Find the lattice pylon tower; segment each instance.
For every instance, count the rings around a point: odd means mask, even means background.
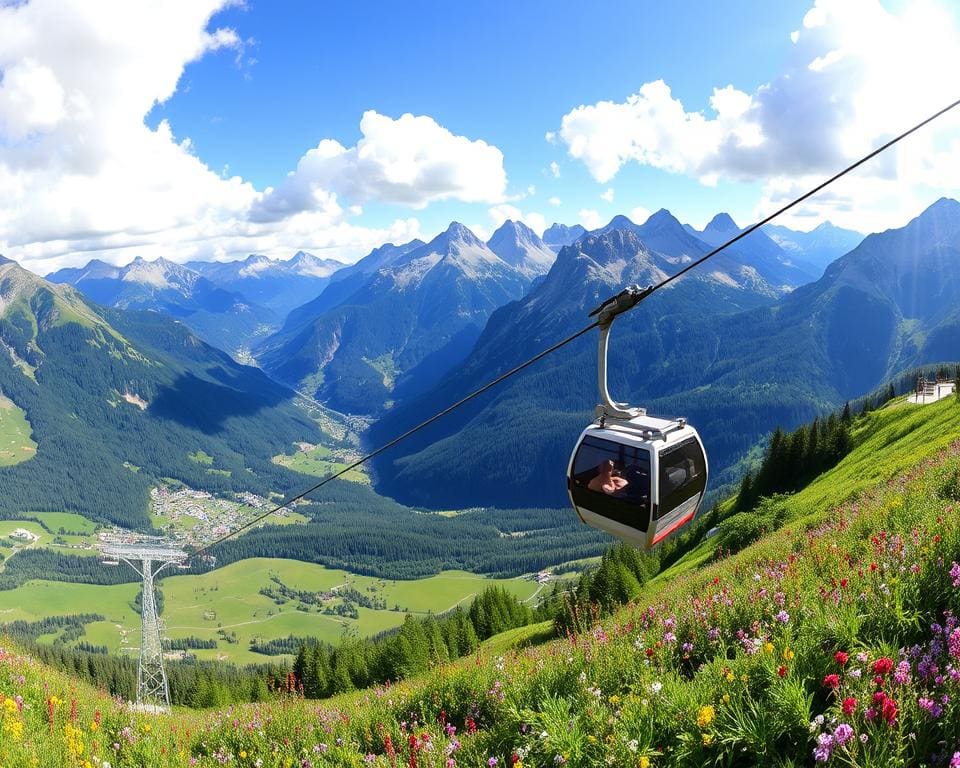
[[[184,564],[189,554],[173,544],[162,540],[152,539],[145,541],[140,539],[133,541],[103,541],[100,546],[105,563],[118,564],[121,560],[131,566],[142,579],[141,620],[141,637],[137,679],[137,705],[146,708],[170,709],[169,687],[164,667],[159,618],[157,612],[154,585],[154,577],[167,566]]]

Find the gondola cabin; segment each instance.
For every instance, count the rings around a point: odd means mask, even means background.
[[[572,503],[582,522],[646,549],[651,549],[694,519],[705,492],[708,473],[706,454],[698,433],[682,419],[672,421],[644,415],[629,419],[602,419],[590,425],[583,431],[571,456],[568,469],[568,489]]]

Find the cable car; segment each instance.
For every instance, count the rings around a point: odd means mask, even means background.
[[[645,409],[611,401],[607,386],[607,352],[610,330],[615,317],[636,305],[651,289],[631,286],[590,313],[599,316],[598,383],[600,402],[596,409],[597,419],[583,431],[571,455],[568,467],[568,489],[572,505],[582,522],[648,550],[694,520],[705,492],[708,476],[708,464],[703,444],[696,430],[682,418],[670,420],[647,416]]]

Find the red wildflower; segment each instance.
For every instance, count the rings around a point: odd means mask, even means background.
[[[897,706],[894,700],[890,698],[886,698],[883,703],[881,710],[882,717],[886,720],[889,725],[893,725],[896,719],[897,713],[898,711]]]
[[[649,658],[653,656],[654,655],[654,651],[653,649],[648,647],[646,650],[646,656]]]
[[[843,714],[847,717],[852,716],[856,710],[857,706],[857,700],[853,697],[848,697],[843,700],[842,707]]]
[[[841,666],[844,666],[848,662],[849,656],[846,652],[842,651],[837,651],[834,655],[835,662]]]
[[[870,567],[870,571],[873,572],[877,570],[878,566],[876,562],[871,562]]]
[[[894,667],[894,663],[889,657],[882,657],[874,662],[872,669],[875,674],[883,676],[890,673]]]
[[[777,673],[779,677],[784,678],[787,673],[787,667],[782,665],[778,667]]]
[[[836,674],[829,674],[823,678],[823,685],[830,689],[835,689],[839,688],[840,684],[840,677]]]

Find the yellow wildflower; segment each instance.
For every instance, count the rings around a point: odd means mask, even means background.
[[[596,737],[591,734],[592,735],[588,735],[588,741],[592,744],[598,743]]]
[[[729,694],[724,694],[721,699],[724,704],[728,704],[730,702],[730,698]]]
[[[795,655],[793,651],[789,648],[786,648],[783,653],[783,658],[788,661],[792,660]]]
[[[704,746],[711,746],[713,739],[713,734],[708,732],[702,734],[702,742]]]
[[[3,731],[7,733],[13,740],[18,741],[22,738],[23,734],[24,726],[23,722],[18,720],[6,720],[3,725]]]
[[[4,700],[3,704],[5,711],[9,714],[13,714],[18,711],[18,707],[14,699],[8,698]]]
[[[730,671],[727,671],[724,677],[727,682],[732,682],[735,678],[734,674]]]
[[[702,706],[698,712],[697,721],[698,726],[702,729],[707,727],[715,718],[715,708],[711,705]]]
[[[764,651],[769,654],[774,652],[774,647],[772,643],[768,642],[764,644]]]
[[[90,731],[95,732],[99,729],[99,725],[96,721],[92,721],[90,725]]]
[[[611,704],[615,706],[619,704],[621,702],[621,698],[617,695],[612,695],[609,700]]]
[[[649,757],[645,756],[641,756],[639,760],[639,764],[638,768],[650,768],[651,763]]]
[[[247,754],[245,750],[241,750],[239,753],[239,757],[244,760],[247,756]]]
[[[149,734],[152,730],[152,725],[148,723],[147,723],[143,725],[143,732]]]

